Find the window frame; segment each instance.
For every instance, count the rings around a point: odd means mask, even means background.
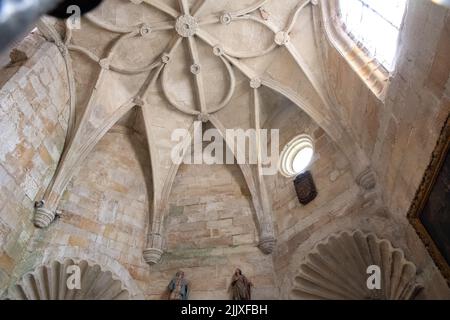
[[[309,170],[314,162],[315,158],[315,146],[313,138],[307,134],[301,134],[292,138],[284,147],[280,155],[279,162],[279,171],[284,177],[289,178],[295,178],[299,175]],[[300,152],[307,148],[311,148],[313,153],[308,165],[299,172],[295,172],[293,165],[294,161],[296,157]]]
[[[409,1],[407,1],[403,19],[399,29],[399,34],[397,42],[397,49],[394,62],[394,67],[392,71],[387,70],[376,58],[372,57],[370,53],[360,41],[351,36],[350,32],[346,29],[340,13],[340,0],[322,0],[321,4],[324,28],[327,39],[332,45],[349,64],[352,68],[378,99],[384,102],[389,85],[393,76],[396,72],[398,64],[397,63],[398,57],[402,54],[403,32],[408,11]]]

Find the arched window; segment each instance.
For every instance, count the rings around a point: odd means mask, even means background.
[[[395,64],[395,58],[397,50],[398,38],[406,7],[407,0],[340,0],[339,5],[340,15],[344,30],[348,33],[351,38],[363,49],[367,50],[367,53],[374,58],[385,67],[387,71],[393,71]]]
[[[327,0],[321,2],[322,13],[326,34],[329,41],[348,62],[354,70],[380,100],[384,100],[385,94],[395,67],[399,46],[404,17],[407,9],[407,0]]]

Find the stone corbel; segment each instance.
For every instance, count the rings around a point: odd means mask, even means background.
[[[372,168],[367,168],[359,174],[356,178],[356,182],[363,190],[368,191],[373,190],[376,186],[376,177],[375,173]]]
[[[260,191],[257,197],[259,197],[259,200],[253,199],[258,220],[259,236],[258,248],[266,255],[272,254],[275,248],[277,240],[276,240],[273,226],[272,217],[272,209],[268,198],[269,196],[267,192],[262,192]],[[264,189],[260,185],[258,189]],[[258,204],[255,203],[257,200]],[[265,199],[262,197],[266,197]]]
[[[156,248],[148,248],[143,251],[143,254],[144,260],[147,264],[152,265],[157,264],[161,259],[163,252],[163,250]]]
[[[45,201],[41,200],[41,201],[35,203],[35,207],[34,222],[35,226],[39,228],[45,228],[47,227],[55,220],[56,216],[56,211],[45,208]]]
[[[253,199],[257,217],[258,218],[259,238],[258,248],[266,255],[272,254],[275,247],[277,241],[275,235],[272,218],[272,208],[271,204],[269,200],[269,195],[266,188],[264,180],[260,181],[255,181],[257,185],[257,194],[253,195],[254,199]]]
[[[361,194],[361,208],[366,209],[373,207],[378,204],[381,198],[379,190],[377,187],[376,176],[375,172],[372,168],[368,167],[359,174],[356,178],[356,182],[361,189],[360,196]]]
[[[272,253],[274,251],[275,247],[277,241],[274,235],[268,234],[270,235],[261,235],[260,238],[259,242],[258,247],[263,253],[267,255]]]
[[[162,256],[164,252],[162,246],[163,239],[161,234],[151,233],[148,237],[148,247],[143,250],[143,257],[145,262],[150,265],[154,265],[160,262]]]

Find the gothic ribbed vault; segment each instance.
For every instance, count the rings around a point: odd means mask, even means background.
[[[374,188],[368,161],[338,110],[337,104],[329,91],[323,71],[320,26],[321,12],[317,1],[272,1],[268,0],[210,1],[115,0],[107,1],[94,13],[83,19],[79,30],[68,20],[65,26],[45,19],[38,25],[42,33],[57,45],[65,60],[70,94],[70,118],[65,148],[56,172],[41,202],[37,204],[34,224],[39,227],[48,227],[57,213],[59,200],[72,176],[106,132],[135,106],[140,112],[151,161],[153,186],[151,212],[148,229],[148,244],[143,256],[148,263],[157,263],[163,251],[164,220],[168,212],[168,199],[179,166],[170,162],[171,149],[176,145],[169,138],[174,129],[195,130],[194,121],[208,122],[222,133],[229,128],[261,128],[264,104],[260,97],[263,87],[290,100],[324,130],[351,162],[354,177],[364,190]],[[265,180],[261,173],[262,163],[256,165],[239,165],[251,194],[259,236],[259,246],[264,253],[272,253],[275,241],[272,212]]]

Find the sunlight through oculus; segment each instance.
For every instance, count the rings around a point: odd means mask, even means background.
[[[289,177],[294,177],[308,169],[313,159],[314,155],[314,147],[312,139],[306,135],[300,135],[295,138],[290,142],[286,146],[282,152],[280,159],[280,171],[284,176]]]

